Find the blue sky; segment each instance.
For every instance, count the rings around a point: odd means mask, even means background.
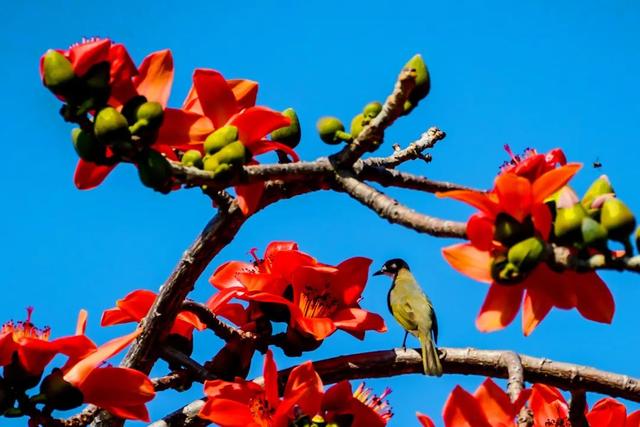
[[[181,191],[166,197],[141,187],[133,167],[121,167],[98,189],[82,193],[73,187],[72,176],[76,158],[69,137],[71,127],[58,117],[59,102],[41,86],[38,75],[38,58],[47,48],[64,48],[84,37],[103,36],[125,43],[137,63],[150,51],[172,48],[177,70],[170,104],[178,107],[189,88],[191,71],[197,67],[215,68],[228,77],[249,78],[260,82],[259,103],[278,109],[294,106],[300,115],[304,137],[298,151],[305,160],[329,154],[332,148],[322,144],[312,130],[319,115],[332,114],[347,122],[369,101],[386,97],[401,66],[416,52],[424,55],[432,75],[432,93],[411,116],[399,120],[389,132],[381,152],[390,152],[392,143],[407,144],[434,124],[449,134],[433,151],[433,163],[410,165],[409,171],[478,187],[489,187],[499,166],[507,157],[501,146],[508,142],[517,152],[532,146],[542,151],[561,146],[571,160],[585,163],[573,186],[581,192],[602,172],[609,175],[620,197],[640,212],[640,196],[637,185],[640,101],[639,4],[631,1],[477,2],[307,1],[254,2],[206,1],[177,3],[159,0],[152,2],[12,2],[6,5],[0,37],[4,61],[0,74],[5,101],[0,106],[5,159],[0,174],[5,185],[0,254],[5,298],[0,299],[1,319],[22,319],[26,305],[36,306],[34,321],[52,326],[55,335],[71,334],[79,308],[90,310],[89,334],[100,342],[130,330],[130,326],[102,329],[98,324],[101,311],[135,288],[158,289],[193,238],[214,213],[208,200],[197,191]],[[612,326],[589,323],[573,311],[554,311],[529,338],[522,337],[519,318],[505,331],[484,335],[474,328],[474,319],[486,292],[485,286],[455,273],[441,258],[440,249],[453,241],[436,239],[388,224],[343,194],[317,193],[274,205],[254,217],[211,265],[196,286],[193,296],[204,300],[213,292],[206,280],[217,264],[232,259],[247,259],[251,247],[263,248],[271,240],[298,240],[302,249],[331,264],[356,255],[372,257],[375,267],[391,257],[405,257],[434,303],[440,320],[440,345],[512,350],[640,376],[637,301],[640,296],[640,279],[632,274],[604,273],[618,305]],[[390,385],[395,415],[390,426],[415,425],[414,411],[429,413],[437,420],[448,393],[457,383],[474,390],[483,378],[446,375],[441,380],[413,375],[367,382],[379,391]],[[373,277],[365,291],[363,306],[384,315],[390,328],[388,334],[369,334],[363,343],[338,332],[309,357],[315,359],[400,345],[403,333],[386,310],[387,280]],[[407,191],[389,192],[420,212],[464,221],[471,211],[461,204]],[[154,419],[201,395],[200,387],[184,393],[163,393],[149,406]],[[195,357],[204,362],[220,345],[211,332],[198,337]],[[261,358],[255,358],[252,376],[261,372]],[[280,367],[294,363],[276,352]],[[24,420],[4,421],[3,426],[24,425]],[[597,159],[604,164],[599,171],[589,165]],[[154,374],[161,374],[167,367],[160,362]]]

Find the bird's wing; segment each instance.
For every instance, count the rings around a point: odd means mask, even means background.
[[[408,331],[416,331],[421,327],[430,330],[432,321],[430,315],[433,311],[428,300],[420,288],[415,286],[403,286],[405,283],[399,282],[392,290],[392,294],[390,300],[390,305],[392,309],[392,313],[398,322]]]

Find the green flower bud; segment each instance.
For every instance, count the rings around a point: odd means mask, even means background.
[[[94,132],[99,141],[109,145],[117,144],[117,143],[125,141],[130,141],[131,136],[126,118],[114,108],[110,107],[106,107],[97,114],[94,125]]]
[[[582,204],[578,203],[570,207],[558,207],[554,224],[554,233],[559,242],[565,244],[573,244],[581,241],[582,235],[581,227],[583,219],[588,215]]]
[[[335,117],[323,117],[318,120],[316,127],[322,141],[331,145],[336,145],[343,141],[349,141],[353,138],[344,132],[345,128],[341,121]]]
[[[162,193],[167,194],[171,188],[171,167],[167,159],[160,153],[152,149],[148,149],[141,154],[137,162],[139,178],[144,185]]]
[[[492,259],[491,268],[491,275],[494,281],[502,285],[513,285],[519,283],[523,279],[516,265],[509,262],[507,258],[503,255],[499,255]]]
[[[364,127],[364,115],[362,114],[358,114],[352,119],[350,127],[350,131],[353,138],[357,138],[359,134],[360,134]]]
[[[430,78],[428,70],[422,56],[418,54],[411,58],[404,67],[404,70],[411,70],[415,75],[415,86],[404,105],[405,114],[409,113],[420,101],[427,96],[430,90]]]
[[[500,213],[496,216],[494,236],[494,239],[502,243],[506,246],[509,247],[524,239],[533,235],[534,231],[533,225],[530,218],[525,219],[524,223],[520,223],[516,219],[505,213]]]
[[[16,399],[14,393],[11,391],[10,386],[1,376],[0,379],[0,416],[8,409],[13,406]]]
[[[204,166],[204,170],[211,172],[216,176],[220,175],[231,170],[233,167],[244,164],[250,154],[248,151],[240,141],[235,141],[229,144],[228,144],[214,154],[205,156],[203,160]]]
[[[139,106],[136,110],[136,117],[137,121],[146,121],[147,125],[155,129],[159,129],[162,123],[164,114],[164,109],[160,103],[156,102],[145,102]]]
[[[286,145],[294,149],[299,143],[301,139],[301,130],[298,117],[294,109],[292,108],[288,108],[281,113],[290,119],[290,125],[273,131],[270,135],[272,141],[276,141]]]
[[[84,399],[81,391],[68,382],[64,380],[62,370],[55,368],[52,373],[44,378],[40,386],[40,393],[46,397],[46,405],[54,409],[61,410],[67,410],[75,408],[81,405]]]
[[[582,204],[588,212],[594,219],[599,220],[600,208],[592,206],[593,202],[600,196],[607,194],[615,194],[614,190],[607,176],[606,175],[602,175],[594,181],[584,195],[581,201]]]
[[[4,378],[14,390],[24,391],[35,387],[40,381],[42,374],[42,372],[35,374],[29,372],[23,367],[18,358],[17,353],[14,352],[12,356],[12,361],[4,367],[3,374]]]
[[[538,262],[544,258],[545,254],[545,243],[540,239],[536,237],[531,237],[516,244],[509,249],[508,254],[508,261],[517,267],[519,271],[524,273],[529,272],[534,269]]]
[[[607,229],[594,219],[588,216],[582,219],[581,229],[582,235],[582,240],[587,246],[605,250],[607,244],[608,234]]]
[[[618,198],[610,198],[604,202],[601,211],[601,223],[607,230],[610,239],[622,242],[627,242],[629,237],[636,227],[636,221],[634,216],[628,207]]]
[[[62,54],[54,50],[48,50],[44,56],[43,65],[44,85],[54,93],[63,95],[65,89],[76,78],[71,62]]]
[[[135,124],[138,120],[136,116],[137,111],[140,106],[147,102],[147,98],[141,95],[137,95],[128,100],[124,105],[121,112],[125,117],[130,125]]]
[[[103,144],[99,143],[95,137],[90,133],[86,132],[79,128],[74,128],[72,131],[72,140],[75,151],[81,159],[92,162],[99,163],[106,155],[106,148]]]
[[[376,117],[382,110],[383,106],[380,102],[375,101],[369,103],[364,107],[363,112],[363,116],[369,119],[372,119]]]
[[[226,125],[216,130],[205,139],[204,146],[205,152],[209,154],[213,154],[217,152],[227,145],[237,140],[238,138],[238,129],[234,126],[230,125]]]
[[[203,157],[199,150],[187,150],[182,157],[181,161],[182,165],[195,167],[202,169],[203,167]]]
[[[109,62],[102,62],[92,66],[81,78],[83,85],[81,93],[76,94],[78,98],[86,98],[82,100],[84,109],[83,112],[104,106],[107,102],[111,93],[110,78],[110,66]]]

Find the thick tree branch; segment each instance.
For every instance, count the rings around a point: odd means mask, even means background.
[[[640,380],[590,367],[576,365],[523,355],[519,355],[523,373],[523,379],[532,383],[542,383],[554,386],[564,390],[584,390],[640,402]],[[326,385],[345,380],[389,377],[406,374],[422,374],[422,361],[419,349],[393,349],[382,351],[370,352],[337,357],[314,362],[314,367]],[[510,374],[508,366],[513,360],[506,356],[504,351],[490,350],[480,350],[469,348],[439,348],[444,373],[486,376],[498,378],[509,378]],[[198,400],[150,425],[154,427],[162,427],[184,425],[175,421],[195,417],[204,403]],[[281,383],[285,383],[292,368],[278,372]],[[517,376],[513,371],[510,375]]]
[[[196,314],[200,320],[202,322],[220,338],[225,341],[229,341],[233,338],[237,338],[257,340],[258,338],[255,334],[229,325],[222,321],[204,305],[194,301],[188,300],[183,303],[182,309]]]
[[[558,266],[579,271],[606,270],[629,271],[640,273],[640,255],[628,257],[609,259],[602,254],[594,255],[587,259],[581,259],[571,254],[567,248],[563,247],[554,247],[554,257],[553,262]]]
[[[350,171],[338,170],[334,178],[339,190],[343,190],[353,198],[372,210],[380,216],[392,223],[396,223],[423,233],[440,237],[450,237],[465,238],[466,223],[457,222],[439,219],[415,212],[402,204],[355,178]]]

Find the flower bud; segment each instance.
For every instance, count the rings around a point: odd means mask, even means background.
[[[590,215],[597,220],[599,219],[600,210],[599,207],[594,207],[593,202],[600,196],[607,194],[614,194],[613,188],[607,176],[606,175],[602,175],[594,181],[584,195],[581,202]]]
[[[286,145],[294,149],[299,143],[301,139],[301,130],[298,117],[294,109],[292,108],[287,108],[281,113],[290,119],[290,125],[271,132],[270,136],[272,141],[276,141]]]
[[[136,110],[136,117],[137,121],[146,121],[147,125],[153,128],[159,129],[162,123],[164,114],[164,110],[161,104],[157,102],[145,102],[139,106]]]
[[[209,154],[213,154],[217,152],[227,145],[237,140],[238,138],[238,129],[234,126],[230,125],[226,125],[216,130],[211,134],[207,137],[204,143],[204,148],[205,152]]]
[[[13,406],[16,399],[13,392],[12,392],[9,384],[0,376],[0,416],[8,409]]]
[[[430,78],[428,70],[424,61],[421,55],[417,54],[407,62],[408,63],[404,66],[404,70],[409,70],[413,73],[415,73],[415,86],[411,92],[404,106],[404,113],[406,114],[410,112],[421,100],[427,96],[430,90]]]
[[[605,250],[607,244],[608,234],[607,229],[598,222],[589,216],[583,218],[581,226],[582,240],[586,246],[592,247]]]
[[[23,391],[35,387],[40,381],[43,372],[35,373],[29,372],[23,367],[18,358],[17,353],[12,353],[12,361],[8,365],[4,366],[3,375],[8,384],[15,390]]]
[[[554,234],[560,243],[566,244],[570,245],[581,241],[582,235],[581,227],[583,219],[588,215],[582,204],[577,203],[570,207],[558,207],[554,224]]]
[[[213,173],[215,177],[231,170],[235,166],[244,164],[250,154],[249,152],[240,141],[235,141],[226,145],[220,150],[214,154],[205,156],[203,160],[205,170]]]
[[[316,127],[322,141],[328,144],[333,145],[339,144],[341,142],[351,138],[346,138],[347,135],[344,132],[345,128],[341,121],[335,117],[323,117],[318,120]]]
[[[165,157],[157,151],[149,149],[141,153],[141,154],[137,162],[139,178],[144,185],[164,194],[170,193],[171,185],[171,166]]]
[[[125,141],[130,141],[131,136],[126,118],[114,108],[110,107],[106,107],[97,114],[94,124],[94,132],[99,141],[108,145],[116,144]]]
[[[187,150],[182,157],[181,161],[182,165],[195,167],[202,169],[203,167],[203,157],[199,150]]]
[[[374,101],[369,103],[364,107],[363,111],[363,115],[365,118],[372,119],[376,117],[382,110],[383,106],[380,102]]]
[[[525,219],[524,223],[521,223],[511,216],[505,213],[499,213],[496,218],[495,224],[494,239],[502,243],[506,246],[509,247],[526,238],[533,235],[534,233],[533,225],[530,218]]]
[[[44,85],[56,94],[64,95],[65,89],[76,78],[71,62],[62,54],[54,50],[48,50],[44,56],[43,63],[43,75]]]
[[[75,408],[79,406],[83,403],[84,398],[80,390],[75,387],[70,383],[64,380],[62,371],[56,368],[47,376],[43,380],[40,386],[40,393],[46,397],[46,405],[51,408],[59,410],[67,410]]]
[[[92,109],[96,109],[105,105],[109,98],[111,91],[110,80],[111,76],[110,71],[110,64],[107,62],[101,62],[92,66],[80,79],[82,83],[81,92],[76,94],[79,99],[75,102],[83,102],[83,107],[80,112],[86,112]]]
[[[525,273],[531,271],[545,255],[545,245],[543,241],[536,237],[531,237],[516,244],[509,249],[507,258],[509,262],[517,267],[519,271]]]
[[[505,256],[498,256],[492,260],[491,269],[491,276],[495,282],[501,285],[514,285],[520,283],[523,278],[517,266],[509,262]]]
[[[634,216],[628,207],[618,198],[610,198],[603,203],[601,211],[601,223],[607,230],[610,239],[622,242],[627,242],[629,237],[636,227],[636,221]]]
[[[106,148],[103,144],[99,143],[95,137],[90,133],[86,132],[79,128],[74,128],[72,131],[72,140],[74,148],[79,157],[84,160],[97,163],[106,157]]]
[[[362,131],[364,127],[364,115],[362,114],[357,114],[352,120],[350,126],[350,131],[353,138],[357,138],[358,136]]]

